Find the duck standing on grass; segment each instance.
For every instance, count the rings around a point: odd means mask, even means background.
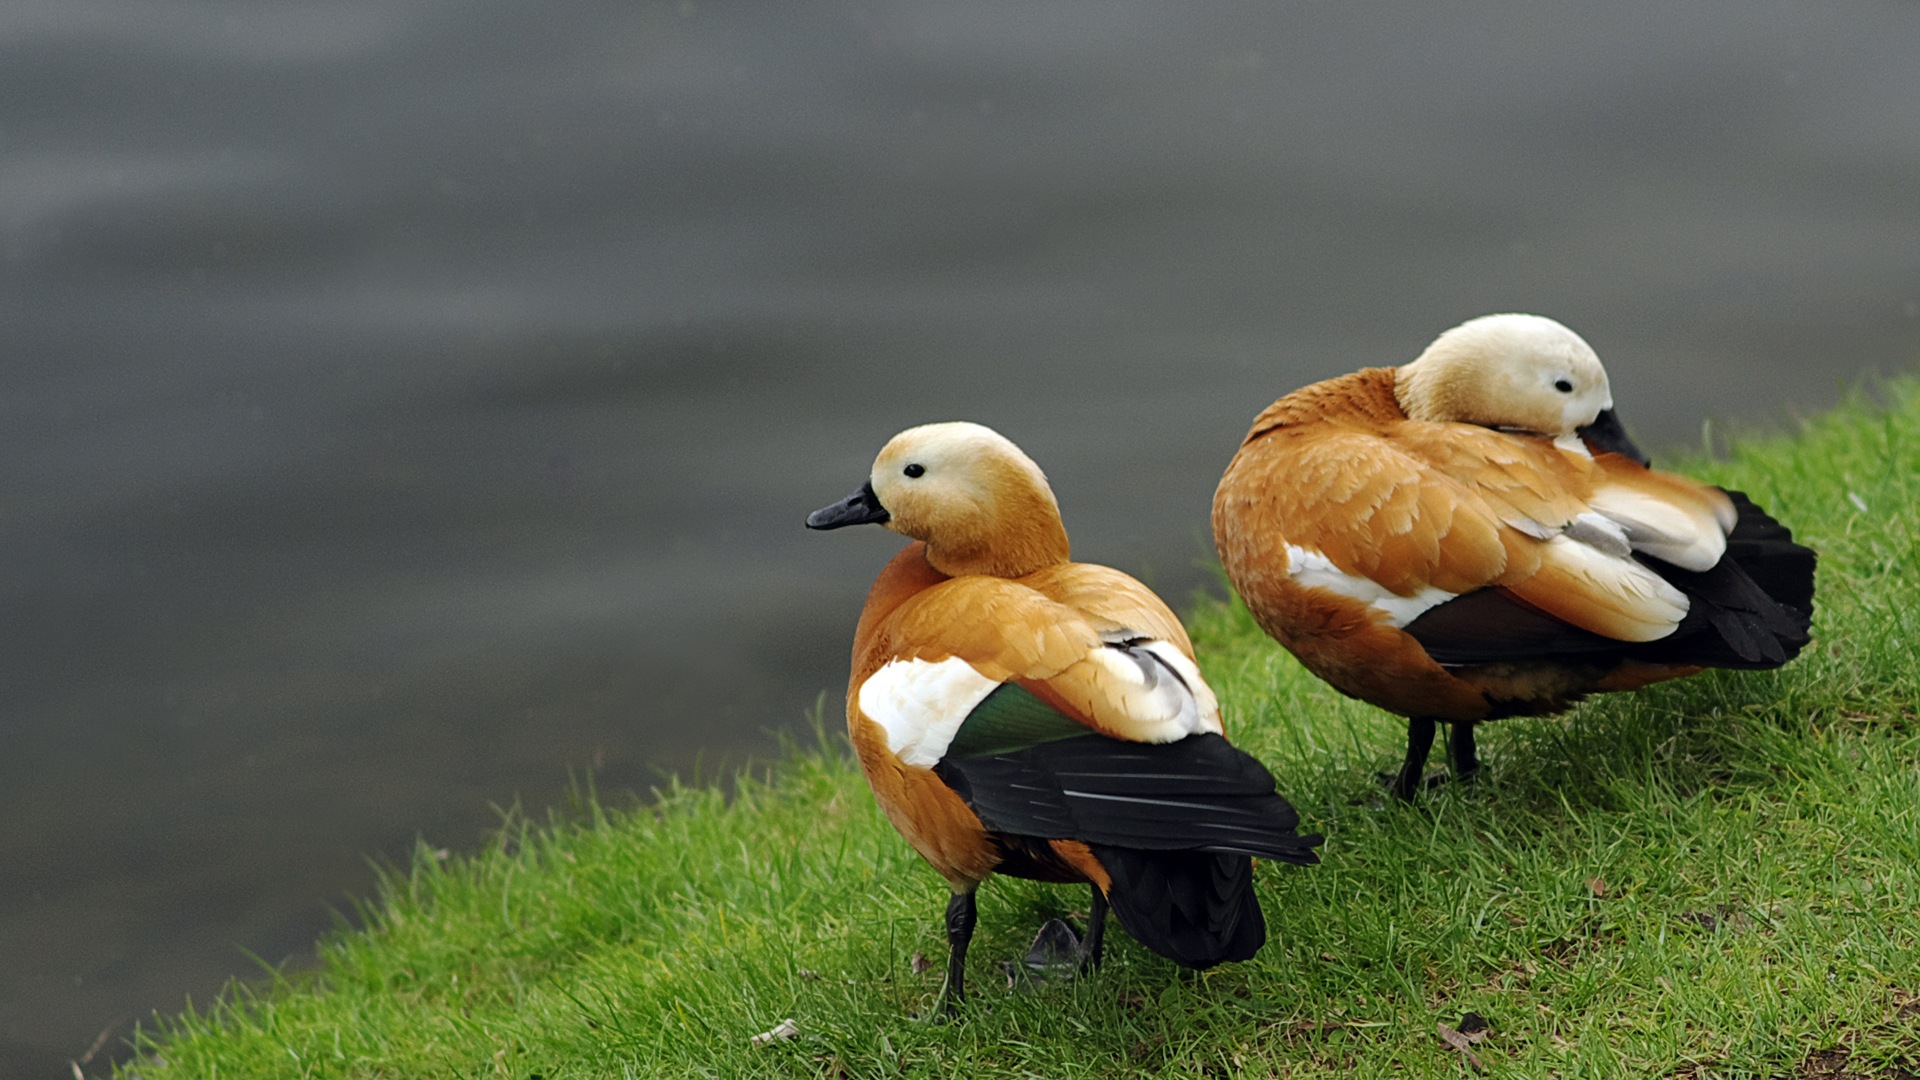
[[[1559,712],[1589,693],[1628,690],[1713,667],[1766,670],[1790,661],[1808,642],[1816,555],[1743,495],[1652,470],[1616,420],[1606,372],[1588,343],[1554,320],[1504,313],[1477,318],[1443,333],[1416,361],[1398,368],[1372,368],[1311,385],[1280,398],[1259,415],[1219,484],[1213,504],[1214,539],[1228,575],[1260,625],[1314,673],[1343,692],[1409,718],[1408,753],[1391,789],[1404,800],[1415,796],[1438,723],[1449,723],[1453,775],[1464,780],[1478,769],[1472,727],[1481,720]]]
[[[1143,946],[1193,969],[1251,957],[1265,941],[1265,922],[1252,888],[1251,855],[1312,864],[1320,837],[1298,835],[1296,815],[1259,762],[1226,743],[1214,695],[1195,666],[1189,639],[1175,615],[1144,584],[1108,567],[1070,562],[1068,540],[1052,493],[1040,469],[1010,441],[980,424],[943,422],[909,429],[885,444],[860,490],[806,518],[813,530],[873,522],[914,539],[879,573],[856,627],[847,702],[850,740],[882,811],[914,848],[949,883],[946,1011],[964,999],[964,961],[975,920],[975,890],[991,873],[1092,885],[1088,932],[1076,946],[1083,969],[1099,963],[1107,908]]]

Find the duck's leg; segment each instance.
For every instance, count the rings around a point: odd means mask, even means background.
[[[948,1017],[956,1017],[959,1004],[965,1000],[965,958],[976,921],[976,907],[974,891],[954,892],[946,908],[946,928],[950,949],[950,954],[942,1007]]]
[[[1091,897],[1087,932],[1081,942],[1079,968],[1083,973],[1099,967],[1103,956],[1104,928],[1109,906],[1106,896],[1097,885],[1090,885]]]
[[[1456,782],[1465,782],[1474,779],[1480,770],[1480,764],[1477,757],[1473,721],[1460,721],[1452,724],[1448,739],[1449,754],[1453,777]]]
[[[1402,801],[1411,802],[1424,783],[1423,775],[1436,731],[1436,722],[1433,718],[1411,717],[1408,721],[1408,741],[1406,755],[1401,769],[1390,785],[1392,793]]]

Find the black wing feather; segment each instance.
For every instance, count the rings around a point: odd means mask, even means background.
[[[1619,653],[1623,643],[1564,622],[1521,603],[1499,589],[1489,588],[1470,592],[1430,608],[1404,628],[1436,662],[1447,666],[1562,657],[1588,657],[1603,653]]]
[[[1199,734],[1166,744],[1130,743],[1095,733],[1036,745],[1010,754],[947,757],[934,770],[963,798],[990,830],[1009,834],[1158,851],[1196,851],[1253,855],[1304,864],[1318,861],[1313,849],[1320,837],[1298,835],[1298,814],[1276,791],[1271,777],[1260,763],[1215,734]]]

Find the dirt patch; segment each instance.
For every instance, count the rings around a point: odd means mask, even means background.
[[[1920,1038],[1913,1029],[1920,1017],[1920,997],[1897,990],[1892,996],[1890,1017],[1859,1032],[1842,1028],[1834,1045],[1810,1051],[1795,1065],[1780,1074],[1795,1080],[1920,1080]],[[1698,1080],[1703,1076],[1722,1074],[1711,1062],[1687,1066],[1667,1076],[1667,1080]],[[1894,1045],[1892,1054],[1885,1053],[1889,1040]],[[1862,1052],[1862,1044],[1872,1044],[1873,1050]]]
[[[1565,936],[1539,946],[1537,952],[1541,958],[1564,968],[1572,968],[1590,953],[1616,947],[1623,939],[1621,934],[1596,917],[1589,915],[1578,919]]]
[[[1710,911],[1685,912],[1674,917],[1676,922],[1693,926],[1710,933],[1724,927],[1730,931],[1743,932],[1752,928],[1754,924],[1743,908],[1735,904],[1722,904]]]
[[[1920,1019],[1920,996],[1896,992],[1891,1018],[1867,1030],[1863,1035],[1876,1041],[1891,1035],[1903,1040],[1893,1060],[1866,1060],[1855,1050],[1863,1039],[1852,1032],[1844,1033],[1836,1046],[1811,1052],[1801,1063],[1795,1075],[1798,1080],[1920,1080],[1920,1040],[1914,1039],[1909,1029],[1912,1022]]]
[[[1920,1080],[1920,1074],[1898,1066],[1877,1069],[1868,1064],[1856,1066],[1849,1051],[1842,1049],[1814,1051],[1804,1060],[1795,1075],[1803,1080]]]

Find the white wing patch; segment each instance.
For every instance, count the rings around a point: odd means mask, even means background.
[[[1197,733],[1224,734],[1217,700],[1195,665],[1177,647],[1156,638],[1113,643],[1094,651],[1086,658],[1102,670],[1098,680],[1110,703],[1131,722],[1127,732],[1128,738],[1151,743],[1173,742]]]
[[[859,710],[885,730],[889,750],[905,764],[929,769],[940,761],[962,721],[1001,683],[983,676],[959,656],[935,662],[916,659],[898,659],[888,662],[861,684],[857,699]]]
[[[1389,624],[1397,628],[1404,627],[1433,607],[1452,599],[1457,595],[1433,586],[1426,586],[1411,596],[1402,596],[1365,577],[1346,573],[1320,552],[1289,543],[1287,547],[1290,574],[1300,586],[1321,588],[1366,604],[1385,615]]]
[[[1593,510],[1619,525],[1634,550],[1643,552],[1689,570],[1704,571],[1717,564],[1725,552],[1727,531],[1732,527],[1716,517],[1700,514],[1622,485],[1610,485],[1597,490],[1590,501]]]
[[[1614,557],[1567,535],[1549,541],[1547,556],[1560,566],[1584,579],[1592,590],[1624,599],[1632,610],[1633,628],[1622,627],[1617,636],[1628,641],[1653,641],[1670,635],[1689,610],[1689,601],[1686,595],[1651,570],[1630,558]]]

